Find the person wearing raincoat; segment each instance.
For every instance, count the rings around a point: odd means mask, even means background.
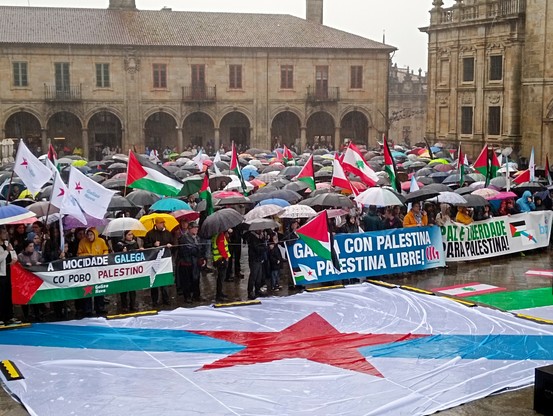
[[[516,204],[518,207],[521,213],[531,212],[536,210],[536,208],[531,192],[527,190],[523,193],[522,197],[516,200]]]
[[[98,231],[93,227],[91,227],[86,229],[84,238],[80,240],[77,253],[78,256],[91,256],[104,255],[109,253],[109,249],[107,243],[103,239],[99,237]],[[106,313],[104,296],[94,296],[94,310],[98,315],[102,315]],[[92,298],[85,298],[79,303],[83,310],[81,311],[87,316],[92,316]]]

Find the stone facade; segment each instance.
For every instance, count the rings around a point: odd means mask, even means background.
[[[428,109],[426,135],[431,142],[441,141],[455,147],[461,142],[466,153],[475,157],[486,142],[493,147],[513,147],[520,155],[529,155],[532,145],[536,148],[538,162],[550,151],[550,139],[542,139],[546,110],[553,96],[545,87],[551,78],[546,72],[551,65],[547,65],[546,37],[553,36],[547,28],[551,19],[546,18],[546,0],[458,0],[450,7],[444,7],[443,0],[433,0],[429,26],[420,29],[428,34]]]
[[[427,78],[425,73],[423,76],[421,68],[416,74],[409,67],[405,68],[398,68],[396,64],[391,66],[390,70],[389,89],[389,139],[396,143],[403,143],[409,146],[423,141],[425,135],[426,129],[427,87]]]
[[[0,111],[1,138],[26,138],[35,146],[45,147],[50,138],[61,147],[83,147],[85,155],[95,158],[105,145],[122,150],[171,147],[181,151],[191,145],[217,148],[221,145],[228,147],[233,139],[243,147],[272,148],[276,143],[297,144],[300,148],[315,142],[327,142],[338,148],[346,138],[374,147],[386,127],[388,62],[394,48],[326,27],[314,22],[283,15],[197,14],[208,22],[215,18],[226,24],[236,25],[263,20],[288,28],[286,33],[260,33],[257,41],[254,31],[261,30],[253,24],[247,28],[244,41],[212,33],[210,29],[189,28],[191,38],[203,40],[211,32],[213,37],[207,44],[186,45],[179,39],[172,41],[180,32],[161,34],[173,26],[153,27],[151,21],[162,26],[165,20],[196,19],[193,13],[165,10],[142,12],[134,9],[134,0],[112,0],[109,9],[86,10],[87,15],[81,18],[77,9],[29,8],[6,7],[0,14],[7,19],[6,27],[14,21],[13,15],[27,16],[28,10],[53,27],[58,15],[83,20],[66,28],[67,44],[53,38],[31,42],[15,27],[0,36],[2,47],[0,60]],[[139,30],[146,38],[130,45],[116,37],[124,30]],[[87,18],[105,21],[106,34],[88,33]],[[274,37],[282,36],[282,47],[266,46]],[[290,68],[288,86],[282,83],[284,67]],[[301,41],[293,39],[295,29],[306,35]],[[130,26],[122,28],[109,26],[111,21]],[[104,40],[111,30],[114,34],[112,43]],[[149,28],[145,36],[137,22]]]

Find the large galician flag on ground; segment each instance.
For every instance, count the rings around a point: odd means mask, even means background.
[[[129,159],[127,167],[127,175],[126,186],[133,188],[146,190],[160,195],[169,196],[175,196],[179,194],[183,185],[181,181],[162,167],[157,165],[146,158],[135,154],[131,150],[129,153]]]
[[[445,297],[420,294],[397,288],[386,288],[366,283],[341,289],[265,299],[258,305],[221,310],[208,306],[165,311],[156,316],[120,320],[88,319],[57,324],[45,323],[13,331],[0,331],[0,359],[12,361],[25,379],[7,381],[5,374],[0,376],[7,390],[21,401],[31,415],[169,415],[192,414],[227,415],[368,415],[427,415],[501,391],[533,384],[535,368],[553,364],[553,328],[517,318],[508,313],[479,306],[470,308]]]

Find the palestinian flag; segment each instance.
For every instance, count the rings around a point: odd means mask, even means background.
[[[549,185],[553,185],[553,180],[551,175],[550,166],[548,159],[548,154],[546,155],[545,164],[545,175]]]
[[[332,250],[330,234],[328,228],[328,219],[326,211],[322,211],[320,214],[304,225],[296,230],[296,232],[300,238],[313,252],[313,253],[326,260],[332,261],[332,255],[331,250]]]
[[[169,196],[177,196],[183,187],[183,183],[175,176],[160,166],[153,163],[145,157],[136,154],[130,150],[127,171],[126,187],[146,190],[160,195]]]
[[[509,224],[512,238],[518,237],[522,237],[524,242],[529,243],[534,242],[532,243],[537,243],[537,241],[533,234],[532,230],[527,230],[526,222],[524,220],[520,221],[513,222]]]
[[[528,169],[524,171],[523,171],[514,179],[511,181],[515,184],[521,184],[525,182],[530,182],[531,180],[531,174],[529,169]]]
[[[57,163],[57,154],[53,145],[51,144],[53,143],[49,143],[49,146],[47,156],[48,158],[56,168],[58,168]]]
[[[465,165],[465,158],[461,148],[461,144],[459,144],[458,150],[458,154],[457,165],[459,173],[459,187],[463,187],[464,183]]]
[[[395,162],[392,156],[386,137],[384,137],[383,140],[384,159],[385,167],[385,172],[388,173],[391,185],[394,191],[401,192],[401,186],[398,181],[396,174]]]
[[[476,170],[486,177],[486,186],[488,185],[491,179],[496,177],[497,173],[500,168],[500,164],[495,153],[489,149],[487,143],[480,153],[473,165]]]
[[[243,177],[241,173],[240,168],[238,161],[238,157],[236,147],[233,141],[232,144],[232,153],[230,167],[230,171],[234,173],[239,179],[241,183],[241,186],[244,194],[247,194],[247,190]]]
[[[209,183],[209,178],[208,171],[206,171],[200,191],[199,192],[199,198],[206,201],[206,212],[208,216],[212,214],[213,214],[214,210],[213,205],[212,195]]]
[[[296,177],[297,180],[306,183],[312,191],[316,190],[314,174],[313,155],[311,155],[308,160],[299,173]]]
[[[351,142],[350,142],[342,160],[344,171],[359,176],[364,183],[369,186],[376,186],[379,179],[375,172],[373,170],[368,164],[357,147]]]
[[[295,161],[292,152],[288,149],[286,145],[284,145],[283,148],[283,159],[285,164],[286,164],[291,161]]]

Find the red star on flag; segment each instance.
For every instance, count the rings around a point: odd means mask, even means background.
[[[84,189],[81,185],[80,182],[76,182],[75,186],[75,190],[80,193],[81,190],[85,190]]]
[[[60,197],[65,195],[65,190],[63,188],[59,188],[59,192],[58,197]]]
[[[243,350],[209,364],[204,365],[200,370],[207,370],[231,367],[238,365],[250,365],[286,359],[301,358],[315,362],[379,377],[384,377],[357,349],[361,347],[405,341],[425,337],[429,335],[402,334],[376,334],[342,333],[337,330],[317,313],[313,313],[298,322],[278,332],[205,331],[190,331],[194,333],[219,339],[246,346]]]
[[[84,286],[84,291],[83,296],[86,296],[92,294],[93,286],[86,286],[85,288]]]
[[[23,158],[23,162],[19,165],[26,167],[24,168],[28,168],[28,162],[26,158]]]

